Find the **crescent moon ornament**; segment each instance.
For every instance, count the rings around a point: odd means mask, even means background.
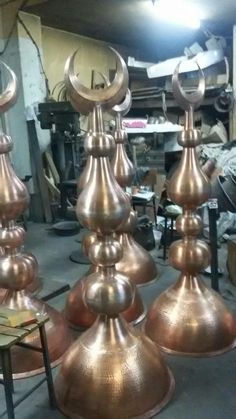
[[[119,104],[114,106],[110,112],[111,114],[116,115],[119,113],[121,116],[125,116],[129,111],[131,107],[132,103],[132,98],[130,89],[128,88],[126,92],[126,94],[123,101]],[[110,84],[108,77],[101,72],[97,72],[97,74],[99,74],[103,80],[106,86],[109,86]]]
[[[186,93],[183,89],[180,83],[179,78],[179,71],[181,63],[180,61],[174,71],[172,79],[173,94],[177,102],[181,108],[188,112],[192,109],[195,109],[199,107],[204,97],[205,91],[205,79],[204,74],[196,60],[196,64],[200,73],[199,81],[197,90],[191,93]]]
[[[0,96],[0,113],[2,113],[6,112],[9,108],[15,104],[17,97],[17,93],[18,87],[17,78],[15,74],[11,68],[2,61],[0,61],[1,66],[5,67],[5,68],[9,74],[10,75],[8,83],[6,88]]]
[[[122,57],[113,48],[109,47],[110,50],[115,54],[117,65],[116,75],[110,85],[100,90],[93,90],[86,87],[82,84],[78,76],[75,75],[74,64],[75,58],[77,51],[68,58],[65,67],[65,82],[70,100],[73,106],[80,112],[86,114],[92,111],[95,105],[101,105],[105,109],[110,109],[122,100],[128,87],[128,71],[125,63]]]
[[[112,113],[117,114],[119,113],[121,116],[125,116],[129,111],[131,107],[132,103],[132,98],[131,94],[130,89],[127,89],[125,97],[123,101],[123,102],[118,105],[115,105],[112,109]]]

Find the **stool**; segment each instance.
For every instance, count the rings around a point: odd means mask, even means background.
[[[136,206],[142,206],[144,216],[146,213],[146,208],[148,207],[152,207],[153,209],[154,221],[156,228],[157,226],[157,222],[156,218],[157,214],[156,200],[156,196],[153,192],[153,195],[148,199],[136,197],[135,195],[132,195],[132,204],[134,211],[136,208]]]
[[[15,419],[15,415],[14,408],[17,406],[36,390],[46,379],[47,381],[48,390],[49,396],[49,400],[51,408],[56,408],[56,399],[54,389],[51,369],[45,329],[45,323],[50,319],[46,316],[43,316],[38,319],[36,323],[27,326],[17,327],[11,327],[0,324],[0,355],[2,366],[2,379],[0,379],[0,383],[4,385],[6,403],[8,419]],[[41,352],[44,360],[45,371],[46,377],[33,387],[30,391],[26,393],[18,400],[14,404],[13,397],[14,390],[11,360],[11,349],[13,345],[17,345],[36,351]],[[41,347],[36,347],[32,345],[24,343],[23,339],[37,329],[39,330],[40,339],[41,343]]]

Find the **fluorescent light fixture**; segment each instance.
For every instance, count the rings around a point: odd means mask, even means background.
[[[153,2],[153,6],[157,15],[158,19],[164,21],[178,25],[189,27],[193,29],[197,29],[200,27],[202,15],[199,9],[195,5],[190,3],[190,0],[156,0]]]

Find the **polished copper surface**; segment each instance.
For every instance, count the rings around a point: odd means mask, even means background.
[[[94,266],[91,266],[87,273],[77,281],[70,291],[67,298],[65,307],[64,311],[64,315],[66,319],[69,323],[72,328],[79,329],[84,329],[90,327],[94,322],[96,318],[96,314],[91,311],[85,303],[83,298],[84,290],[84,285],[87,278],[89,274],[93,273],[98,272],[98,267]],[[135,293],[134,298],[132,303],[122,314],[126,321],[135,325],[141,323],[144,319],[146,314],[146,310],[144,306],[140,295],[135,287],[134,291]]]
[[[125,62],[119,53],[110,47],[110,51],[116,55],[116,74],[114,80],[106,88],[99,90],[92,90],[84,86],[75,72],[74,67],[74,63],[77,51],[72,55],[68,59],[65,66],[65,81],[67,88],[67,94],[73,106],[81,113],[86,114],[93,111],[95,104],[102,104],[104,109],[110,109],[122,100],[128,87],[128,71]]]
[[[121,225],[117,231],[120,243],[123,248],[123,255],[119,262],[117,263],[116,268],[120,271],[127,275],[132,282],[139,286],[147,285],[157,280],[158,274],[157,266],[152,257],[143,247],[136,242],[132,235],[137,222],[137,216],[135,211],[131,209],[129,218]]]
[[[102,95],[98,94],[96,103],[90,102],[87,108],[93,107],[93,133],[87,138],[86,145],[88,154],[93,156],[93,168],[90,179],[80,195],[77,204],[77,214],[80,221],[97,235],[96,239],[89,247],[89,257],[96,271],[87,277],[84,283],[82,297],[90,310],[99,316],[91,328],[80,337],[64,356],[60,370],[55,383],[55,387],[59,408],[70,418],[102,418],[106,419],[147,418],[158,412],[169,400],[172,394],[174,385],[172,376],[158,350],[157,346],[142,334],[129,326],[120,314],[129,308],[134,298],[134,286],[124,274],[117,271],[115,266],[122,255],[122,248],[114,233],[121,223],[128,217],[130,210],[130,204],[129,200],[116,181],[110,165],[109,158],[114,148],[112,141],[104,132],[103,117],[101,106]],[[81,100],[80,91],[80,85],[78,95],[74,94],[73,103],[77,103],[79,109]],[[103,102],[104,107],[111,106],[112,97]],[[66,76],[66,83],[70,85]]]
[[[179,64],[173,76],[173,91],[176,99],[182,108],[186,111],[185,128],[179,139],[179,143],[183,148],[181,162],[170,181],[168,193],[173,202],[183,207],[183,214],[176,219],[176,230],[183,236],[182,240],[175,241],[170,248],[169,254],[170,264],[181,273],[176,283],[169,288],[154,301],[148,312],[145,328],[146,334],[165,351],[170,353],[188,356],[212,356],[223,353],[236,346],[236,318],[230,309],[226,307],[221,297],[211,289],[208,289],[201,279],[198,274],[210,264],[210,255],[208,247],[205,242],[196,239],[202,227],[201,219],[196,213],[196,208],[205,202],[210,194],[209,180],[202,170],[197,159],[196,147],[201,141],[200,133],[193,127],[193,110],[200,104],[204,94],[205,81],[202,72],[200,78],[198,90],[190,95],[183,92],[178,79]]]
[[[125,98],[121,104],[113,107],[112,112],[115,116],[116,124],[114,135],[116,146],[114,155],[111,161],[111,166],[113,170],[116,179],[120,186],[124,188],[131,186],[135,171],[132,163],[128,157],[125,149],[125,145],[128,141],[128,137],[126,131],[122,127],[122,121],[121,117],[127,114],[131,106],[132,102],[130,90],[128,88]]]
[[[129,218],[122,223],[116,231],[118,235],[120,243],[123,248],[123,256],[117,264],[116,267],[117,270],[124,273],[135,285],[146,285],[151,283],[156,280],[158,274],[157,267],[151,255],[143,247],[138,244],[132,236],[137,223],[137,216],[135,211],[131,208]],[[121,187],[125,188],[131,185],[134,174],[134,168],[126,153],[125,144],[127,141],[127,133],[122,127],[122,121],[121,117],[125,115],[129,110],[131,105],[131,95],[128,88],[124,101],[120,104],[113,107],[112,114],[116,116],[116,125],[114,135],[116,146],[115,153],[113,158],[111,164],[116,180]]]
[[[13,106],[16,101],[17,97],[17,79],[15,74],[5,63],[1,61],[1,65],[6,69],[8,74],[9,74],[9,80],[6,88],[2,94],[1,92],[0,99],[0,113],[6,112],[11,106]]]
[[[68,418],[114,419],[137,418],[143,419],[152,417],[160,411],[168,402],[172,395],[174,384],[172,376],[166,367],[163,359],[158,352],[157,348],[151,341],[138,331],[130,327],[119,318],[112,319],[105,316],[100,316],[89,330],[83,334],[79,340],[74,343],[63,359],[60,373],[55,382],[57,396],[60,408]]]
[[[38,313],[44,312],[48,314],[50,319],[46,328],[50,359],[52,363],[58,363],[61,357],[72,341],[68,327],[63,317],[54,309],[44,303],[33,298],[28,295],[25,290],[30,288],[34,288],[38,281],[37,278],[38,264],[34,256],[30,253],[21,251],[25,233],[23,228],[15,224],[15,220],[24,212],[28,204],[29,198],[27,190],[25,186],[16,175],[11,165],[9,155],[13,145],[10,137],[0,132],[0,244],[1,248],[0,261],[0,290],[1,305],[16,309],[25,309],[29,308]],[[42,355],[31,350],[17,346],[11,351],[12,358],[14,378],[22,378],[40,373],[44,367],[44,363]],[[6,66],[10,74],[10,81],[6,90],[0,97],[0,112],[6,111],[15,102],[17,85],[16,77],[12,71]],[[40,347],[40,340],[37,332],[30,335],[24,340]]]

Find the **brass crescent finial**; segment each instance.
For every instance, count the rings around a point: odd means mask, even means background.
[[[121,116],[125,116],[129,111],[131,107],[132,103],[132,98],[131,94],[130,89],[127,89],[126,94],[124,100],[120,104],[116,105],[112,108],[112,113],[118,114],[118,112]]]
[[[131,107],[132,103],[132,97],[130,89],[128,88],[126,92],[126,94],[123,101],[119,104],[115,105],[110,112],[111,114],[115,115],[120,114],[121,116],[125,116],[129,111]],[[108,77],[101,72],[97,72],[97,74],[99,74],[103,80],[106,86],[109,86],[110,84]]]
[[[74,62],[77,51],[68,58],[65,67],[65,83],[67,88],[68,94],[73,106],[80,112],[86,114],[92,111],[95,105],[101,105],[105,109],[111,109],[114,105],[122,100],[128,87],[128,71],[125,63],[123,59],[117,51],[110,47],[108,48],[116,55],[117,66],[116,75],[110,85],[100,90],[93,90],[86,87],[82,84],[78,76],[76,76],[74,69]]]
[[[10,76],[9,81],[6,88],[2,94],[0,96],[0,113],[4,113],[5,112],[16,102],[17,96],[17,86],[18,88],[17,78],[15,74],[11,68],[2,61],[0,61],[0,63],[8,72]]]
[[[196,109],[201,103],[204,97],[205,91],[205,79],[204,74],[202,70],[197,61],[195,61],[197,66],[200,73],[199,82],[197,90],[191,93],[186,93],[183,89],[180,83],[179,78],[179,72],[180,66],[182,62],[179,62],[173,73],[172,80],[173,94],[177,102],[181,108],[188,112],[192,109]]]

